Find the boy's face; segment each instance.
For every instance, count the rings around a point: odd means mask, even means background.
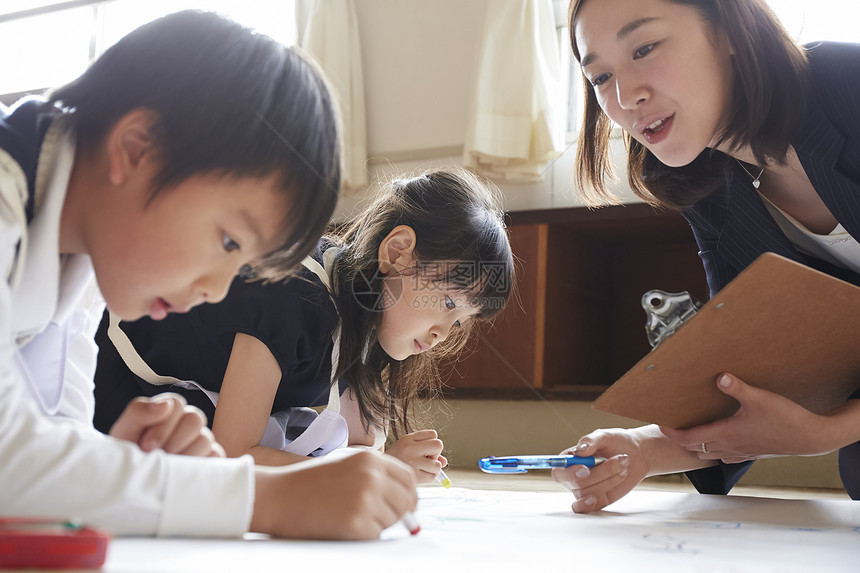
[[[218,302],[224,298],[231,282],[243,265],[252,263],[281,245],[284,216],[288,208],[288,200],[282,191],[275,191],[274,178],[255,178],[229,179],[208,175],[192,177],[173,188],[164,190],[147,204],[145,187],[119,190],[91,222],[86,235],[87,251],[92,259],[98,283],[109,309],[125,320],[134,320],[145,315],[160,321],[170,312],[185,312],[203,302]]]

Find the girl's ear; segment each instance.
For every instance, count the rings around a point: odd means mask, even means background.
[[[414,230],[410,227],[406,225],[399,225],[393,229],[381,242],[378,253],[378,263],[380,272],[385,275],[389,274],[393,271],[407,268],[412,260],[416,243],[416,236]]]
[[[143,108],[138,108],[121,117],[109,131],[106,138],[109,167],[108,175],[111,183],[118,185],[125,183],[134,172],[147,160],[153,156],[154,142],[151,131],[151,126],[155,124],[156,112]]]

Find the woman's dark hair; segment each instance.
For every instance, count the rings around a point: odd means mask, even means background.
[[[736,149],[749,145],[759,164],[784,163],[792,136],[804,115],[807,95],[807,60],[805,51],[790,36],[764,0],[667,0],[697,9],[711,29],[714,43],[722,34],[732,47],[733,88],[731,109],[716,143]],[[625,133],[624,138],[628,153],[628,182],[633,191],[646,202],[677,209],[689,207],[724,183],[724,170],[730,156],[707,148],[691,164],[675,168],[664,165],[644,146]],[[583,74],[585,101],[583,123],[579,136],[575,172],[580,193],[587,204],[593,206],[618,201],[605,187],[605,178],[614,176],[610,158],[609,142],[612,123],[599,106],[592,87]],[[577,61],[581,58],[575,39],[575,22],[578,11],[585,2],[598,0],[572,0],[569,8],[570,42]]]
[[[436,363],[440,357],[454,355],[463,348],[476,321],[469,321],[454,329],[445,341],[427,352],[396,361],[387,356],[377,341],[375,331],[383,310],[382,281],[384,277],[379,270],[378,253],[381,242],[398,225],[408,225],[416,234],[414,265],[408,271],[465,294],[477,311],[476,319],[488,320],[502,310],[511,293],[514,276],[513,257],[495,190],[464,169],[453,168],[426,172],[411,178],[394,180],[381,187],[375,200],[336,240],[344,245],[334,267],[334,296],[342,327],[338,375],[346,377],[356,395],[365,427],[384,427],[391,423],[394,437],[411,431],[411,401],[421,390],[436,396],[442,386]]]
[[[280,278],[290,273],[315,246],[334,211],[341,179],[341,146],[338,114],[332,94],[317,66],[296,51],[219,15],[198,11],[184,11],[162,17],[136,29],[113,45],[78,79],[48,94],[49,102],[69,115],[79,148],[93,151],[119,119],[138,107],[155,112],[151,129],[161,166],[154,182],[153,197],[197,174],[212,174],[227,177],[264,177],[275,174],[290,206],[283,219],[284,244],[265,259],[257,273],[266,278]]]

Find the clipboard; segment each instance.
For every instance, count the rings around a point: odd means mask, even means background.
[[[823,414],[844,404],[849,396],[860,387],[860,288],[775,254],[765,252],[670,336],[656,347],[610,387],[592,404],[593,409],[678,429],[709,423],[732,415],[739,408],[739,402],[717,390],[716,379],[721,372],[730,372],[751,385],[781,394],[815,413]]]

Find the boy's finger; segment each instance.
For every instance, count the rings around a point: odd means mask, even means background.
[[[168,401],[170,409],[167,416],[157,423],[151,425],[144,430],[139,442],[140,447],[146,451],[151,451],[155,449],[163,448],[175,431],[184,413],[184,399],[181,404],[179,401],[171,400]]]
[[[137,398],[129,403],[123,412],[111,428],[109,433],[112,437],[132,441],[137,443],[145,430],[152,425],[158,423],[169,415],[172,405],[167,401],[153,401],[147,398]]]
[[[197,435],[195,440],[188,445],[184,450],[175,453],[187,456],[210,457],[226,457],[225,453],[222,447],[215,441],[207,427]]]
[[[206,417],[200,409],[193,406],[185,406],[177,420],[177,422],[172,431],[165,437],[165,441],[161,448],[168,453],[182,453],[195,441],[200,437],[203,429],[209,430],[206,426]]]

